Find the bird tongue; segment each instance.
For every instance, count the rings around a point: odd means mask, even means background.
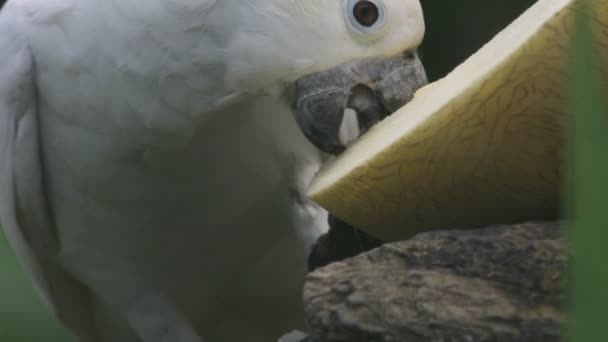
[[[359,133],[360,136],[367,132],[370,128],[390,114],[390,112],[383,106],[379,97],[368,87],[364,85],[357,85],[351,89],[351,95],[347,102],[346,107],[354,110],[357,114]]]

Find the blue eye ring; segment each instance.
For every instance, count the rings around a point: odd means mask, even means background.
[[[346,15],[352,27],[361,33],[371,33],[376,31],[383,26],[386,21],[386,8],[384,3],[380,0],[347,0],[346,9]]]

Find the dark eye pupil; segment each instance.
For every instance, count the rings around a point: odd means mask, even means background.
[[[379,12],[378,8],[375,4],[367,0],[363,0],[356,3],[353,9],[353,14],[355,18],[362,26],[369,27],[373,25],[377,21],[379,16]]]

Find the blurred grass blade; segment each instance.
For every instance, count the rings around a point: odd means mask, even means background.
[[[577,28],[574,44],[574,59],[573,116],[570,121],[570,156],[571,170],[569,182],[572,197],[567,200],[567,210],[572,222],[570,233],[574,254],[572,266],[570,296],[572,317],[568,328],[570,341],[579,342],[608,341],[608,201],[606,197],[608,193],[608,121],[602,97],[605,92],[601,88],[599,69],[593,54],[593,40],[587,11],[579,11],[576,22]]]

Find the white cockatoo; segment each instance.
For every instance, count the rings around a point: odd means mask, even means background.
[[[327,227],[327,213],[309,201],[302,193],[321,162],[318,148],[335,153],[344,148],[343,119],[346,106],[357,112],[360,132],[412,97],[412,92],[426,81],[415,51],[423,38],[424,26],[419,0],[8,0],[0,13],[0,216],[6,235],[56,316],[82,342],[190,342],[273,341],[281,334],[304,325],[299,293],[305,273],[307,248]]]

